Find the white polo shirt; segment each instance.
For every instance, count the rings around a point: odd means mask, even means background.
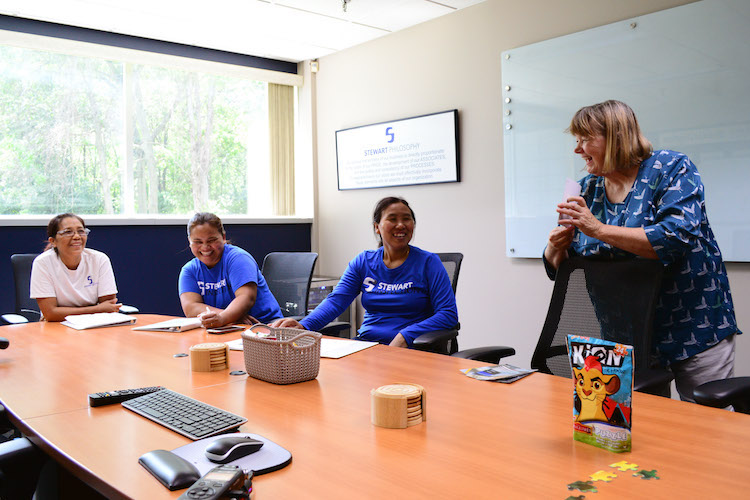
[[[81,255],[81,261],[77,269],[73,270],[68,269],[54,250],[50,249],[37,256],[33,261],[30,286],[30,297],[34,299],[56,297],[58,306],[71,307],[91,306],[97,304],[99,297],[116,294],[117,290],[113,271],[110,260],[106,254],[95,250],[85,248]]]

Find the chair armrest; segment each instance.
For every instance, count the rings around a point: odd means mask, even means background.
[[[9,314],[4,314],[0,316],[4,324],[20,324],[27,323],[30,321],[26,317],[19,314],[13,313],[7,313]]]
[[[697,402],[704,405],[719,408],[724,408],[731,405],[734,406],[735,411],[743,413],[750,413],[750,377],[737,377],[727,379],[714,381],[702,384],[694,389],[694,397]]]
[[[458,329],[451,329],[449,330],[441,330],[424,333],[415,338],[412,344],[412,348],[417,350],[433,352],[441,354],[449,355],[451,341],[457,338],[458,334]]]
[[[22,437],[20,438],[16,438],[6,442],[0,443],[0,467],[18,463],[19,459],[20,460],[29,458],[41,452],[26,438]]]
[[[341,322],[336,321],[328,323],[325,327],[318,330],[321,334],[338,337],[342,337],[342,335],[345,331],[350,330],[351,326],[349,322]]]
[[[636,371],[633,383],[633,388],[636,391],[669,398],[671,395],[671,389],[670,384],[674,378],[672,372],[665,368],[650,368],[643,371]]]
[[[42,315],[40,311],[28,309],[21,309],[20,314],[25,317],[30,321],[28,322],[37,322],[41,320]]]
[[[503,358],[515,355],[516,352],[514,348],[506,346],[488,346],[463,350],[456,352],[451,356],[467,359],[475,360],[493,364],[494,365],[499,364],[499,361]]]

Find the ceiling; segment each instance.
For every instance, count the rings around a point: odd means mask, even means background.
[[[478,0],[204,0],[1,0],[0,14],[39,20],[203,47],[293,62],[318,58],[484,1]]]

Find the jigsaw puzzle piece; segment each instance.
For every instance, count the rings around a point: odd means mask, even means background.
[[[594,486],[592,481],[576,481],[576,482],[568,484],[567,487],[570,490],[574,490],[576,489],[583,492],[590,492],[594,493],[598,491],[595,485]]]
[[[636,470],[638,469],[638,465],[623,460],[623,461],[618,462],[613,464],[610,464],[610,467],[617,468],[619,471],[624,472],[630,470]]]
[[[617,477],[617,475],[613,473],[601,470],[589,476],[592,481],[602,481],[609,482],[613,479]]]
[[[633,474],[633,476],[637,477],[641,477],[643,479],[660,479],[658,475],[656,470],[639,470],[639,471]]]

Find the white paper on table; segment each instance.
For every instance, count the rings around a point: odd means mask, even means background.
[[[344,339],[333,339],[323,338],[321,341],[321,358],[328,358],[337,359],[348,355],[368,348],[378,344],[377,342],[364,341]],[[226,343],[230,350],[243,351],[243,339],[237,339]]]
[[[173,332],[182,332],[201,327],[201,322],[199,318],[191,317],[186,318],[176,318],[148,325],[133,328],[133,330],[140,331]]]
[[[243,344],[243,339],[241,338],[235,340],[226,342],[226,344],[229,348],[230,350],[234,350],[241,351],[244,349]]]
[[[136,318],[128,315],[117,312],[109,313],[96,313],[73,315],[66,316],[64,321],[61,324],[77,330],[81,330],[94,328],[116,326],[131,324],[136,323]]]
[[[378,344],[377,342],[343,339],[321,339],[321,357],[337,359],[348,355],[368,348]]]

